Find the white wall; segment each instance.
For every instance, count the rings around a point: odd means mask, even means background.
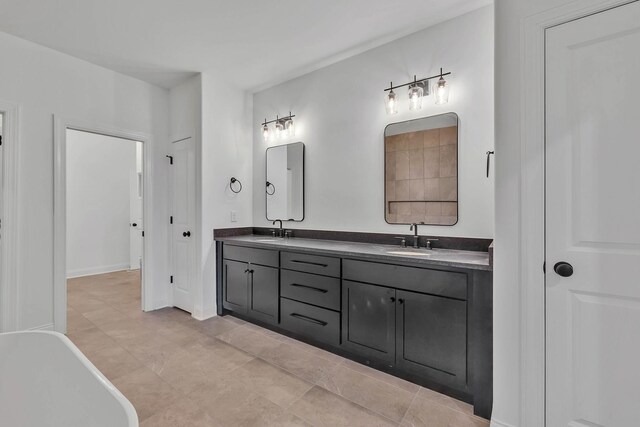
[[[252,184],[253,174],[252,143],[252,98],[247,92],[219,80],[213,75],[205,73],[202,76],[202,118],[201,175],[202,179],[201,200],[201,269],[202,285],[201,296],[202,306],[197,308],[201,317],[209,317],[215,313],[215,247],[213,239],[213,228],[248,227],[253,226],[253,214]],[[230,190],[229,181],[233,175],[243,183],[243,190],[237,195]],[[231,222],[231,211],[236,211],[237,222]]]
[[[421,234],[462,236],[489,238],[493,236],[493,178],[485,178],[485,153],[494,147],[493,114],[493,7],[488,6],[255,94],[252,125],[254,148],[254,226],[272,226],[265,218],[265,150],[268,146],[303,140],[306,146],[305,219],[303,223],[288,223],[285,227],[315,229],[399,233],[408,233],[408,226],[386,224],[384,218],[384,161],[383,134],[385,126],[390,123],[455,111],[460,117],[459,176],[460,221],[453,227],[421,226]],[[398,116],[387,116],[384,107],[384,90],[392,79],[396,84],[410,81],[416,73],[418,78],[438,74],[440,67],[452,72],[450,100],[446,106],[435,106],[432,97],[427,98],[421,112],[409,112],[406,90],[398,90],[403,98]],[[265,142],[261,134],[259,122],[288,114],[290,110],[296,115],[297,135],[287,140]]]
[[[158,287],[168,286],[167,262],[166,187],[165,146],[168,134],[168,94],[165,90],[9,35],[0,32],[0,55],[2,62],[0,69],[0,99],[20,105],[20,123],[18,147],[20,152],[19,175],[18,232],[19,238],[17,275],[18,287],[18,314],[17,325],[19,329],[50,328],[53,322],[53,125],[52,114],[67,119],[99,124],[103,127],[139,132],[152,135],[155,147],[151,175],[154,186],[151,224],[146,224],[151,245],[151,251],[146,255],[148,279]]]
[[[133,141],[73,130],[67,130],[67,277],[74,277],[128,269],[130,265],[130,181],[132,174],[136,174],[136,143]]]
[[[214,228],[252,227],[252,150],[251,129],[252,97],[245,91],[221,81],[211,74],[205,73],[197,75],[171,90],[171,140],[192,136],[196,137],[196,205],[196,231],[195,236],[198,269],[192,293],[194,305],[193,316],[200,320],[216,314],[215,248],[213,233]],[[230,190],[229,181],[232,176],[241,181],[244,188],[238,195]],[[236,213],[236,222],[231,222],[231,210]]]

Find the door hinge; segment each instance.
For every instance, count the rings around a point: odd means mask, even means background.
[[[142,237],[145,237],[145,233],[146,232],[142,231]]]
[[[170,216],[170,224],[173,224],[173,216]]]
[[[166,156],[169,160],[170,161],[170,165],[173,165],[173,156],[169,155],[166,155]]]
[[[170,283],[173,284],[174,282],[174,277],[172,274],[170,277]]]
[[[546,262],[543,262],[543,273],[546,274]]]
[[[2,135],[0,135],[0,146],[2,146]]]

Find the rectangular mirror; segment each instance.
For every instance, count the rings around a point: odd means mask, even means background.
[[[432,225],[455,225],[458,220],[458,116],[454,112],[440,115],[391,124],[386,127],[384,135],[385,157],[385,221],[391,224],[401,224],[422,223]]]
[[[292,221],[302,221],[304,217],[304,146],[302,142],[272,147],[266,150],[266,218],[272,221],[278,219]]]

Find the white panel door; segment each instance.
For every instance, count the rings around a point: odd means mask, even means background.
[[[546,36],[546,378],[547,426],[588,426],[627,427],[640,425],[640,73],[640,2],[635,2],[548,29]]]
[[[193,307],[191,291],[193,287],[196,266],[195,251],[195,150],[193,139],[190,138],[173,144],[172,187],[172,213],[173,217],[172,236],[173,305],[191,313]]]

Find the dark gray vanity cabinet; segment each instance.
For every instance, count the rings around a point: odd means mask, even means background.
[[[250,264],[248,275],[248,289],[249,301],[247,313],[249,316],[265,322],[277,324],[279,315],[279,269]]]
[[[222,280],[223,286],[223,308],[267,323],[277,324],[279,320],[279,262],[278,251],[267,250],[233,246],[225,246]]]
[[[441,383],[457,388],[464,388],[467,378],[467,302],[433,295],[397,290],[396,295],[396,365],[399,369],[419,375],[427,376]]]
[[[463,388],[466,382],[467,332],[467,305],[465,301],[344,280],[343,285],[343,318],[342,322],[343,348],[367,358],[385,362],[390,366],[421,376],[426,376],[452,387]]]
[[[395,326],[396,309],[395,304],[395,289],[343,280],[342,293],[343,297],[342,324],[343,347],[354,353],[386,362],[391,366],[394,364],[395,358],[396,333]]]
[[[428,378],[437,383],[464,391],[467,383],[467,275],[462,273],[354,260],[343,260],[343,347],[366,358],[382,362],[408,373]]]
[[[246,314],[248,302],[248,264],[241,262],[229,260],[224,260],[223,283],[223,290],[224,300],[223,304],[226,309],[239,313]]]
[[[419,263],[408,260],[371,259],[349,254],[341,256],[334,253],[295,251],[291,247],[268,249],[218,242],[218,300],[221,314],[232,312],[245,319],[323,348],[473,404],[475,414],[490,419],[492,404],[492,275],[490,271],[455,266]]]
[[[341,258],[283,251],[280,255],[281,263],[281,277],[280,281],[281,293],[281,327],[296,334],[307,337],[311,340],[328,344],[338,348],[340,344],[340,290]]]

